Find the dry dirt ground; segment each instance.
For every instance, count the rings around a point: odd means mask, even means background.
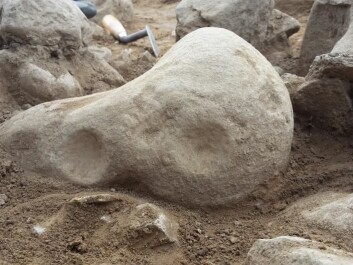
[[[1,151],[0,156],[0,194],[6,194],[8,198],[6,204],[0,207],[0,265],[11,264],[91,264],[95,265],[122,264],[201,264],[210,265],[243,264],[250,246],[259,238],[270,238],[283,235],[293,235],[314,239],[335,247],[349,250],[347,246],[337,240],[329,240],[327,236],[288,219],[280,218],[282,211],[301,198],[325,191],[343,191],[352,192],[353,156],[353,138],[345,136],[338,136],[333,132],[324,132],[308,123],[302,124],[296,118],[295,133],[290,161],[287,172],[273,180],[273,186],[265,186],[250,199],[257,206],[249,208],[245,202],[232,209],[189,209],[160,201],[146,195],[136,194],[120,187],[98,188],[86,188],[44,177],[22,170],[13,159]],[[133,235],[119,228],[129,221],[126,217],[138,201],[149,201],[169,211],[180,225],[178,243],[149,247],[144,239],[136,240]],[[146,24],[151,24],[163,53],[175,42],[172,33],[175,23],[174,10],[176,3],[164,4],[156,0],[141,0],[135,3],[135,21],[127,27],[129,32],[140,29]],[[140,63],[138,58],[145,49],[150,49],[147,40],[142,40],[123,47],[108,37],[98,42],[111,48],[116,59],[123,49],[133,49],[134,61],[123,77],[130,80],[146,71],[151,66]],[[74,206],[68,203],[71,198],[90,192],[101,192],[119,194],[121,199],[111,203]],[[296,0],[283,0],[278,3],[281,10],[295,16],[305,25],[312,1]],[[46,224],[51,228],[42,235],[35,234],[33,228],[39,224]],[[295,53],[298,53],[303,30],[293,38]],[[114,222],[105,223],[99,218],[107,214],[118,219]],[[1,120],[8,118],[12,114],[6,114]]]

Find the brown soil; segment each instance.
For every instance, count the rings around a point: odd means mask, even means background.
[[[65,182],[43,177],[21,169],[12,158],[3,152],[0,153],[0,194],[5,194],[8,198],[6,204],[0,207],[0,265],[11,264],[106,264],[209,264],[243,264],[251,245],[259,238],[270,238],[283,235],[294,235],[317,240],[339,248],[348,249],[345,245],[336,240],[327,241],[327,235],[320,233],[289,219],[280,218],[282,212],[301,198],[324,191],[345,191],[352,192],[353,182],[352,176],[353,138],[344,136],[337,136],[333,133],[320,131],[309,123],[303,124],[297,121],[289,166],[287,172],[273,180],[273,186],[265,186],[250,199],[256,206],[249,206],[244,203],[233,209],[189,209],[144,196],[138,195],[119,187],[101,188],[85,188]],[[121,228],[130,221],[125,216],[141,201],[151,202],[169,211],[180,225],[178,244],[167,244],[151,247],[143,241],[135,241],[132,234]],[[156,35],[162,51],[165,52],[175,42],[172,33],[175,23],[174,10],[176,3],[164,4],[156,0],[142,0],[135,4],[135,22],[128,26],[129,31],[140,29],[146,24],[151,25]],[[125,78],[130,80],[146,71],[151,65],[137,65],[141,53],[150,46],[146,39],[124,46],[108,39],[102,43],[113,49],[114,58],[118,56],[123,49],[132,49],[135,59],[131,66],[130,71],[126,71]],[[121,199],[110,203],[74,206],[69,203],[70,199],[79,195],[99,192],[117,194]],[[284,0],[279,2],[281,10],[295,16],[305,23],[310,7],[309,1],[290,1]],[[51,227],[43,235],[36,234],[33,229],[36,224]],[[108,214],[114,219],[107,225],[99,218]],[[294,39],[299,41],[302,37],[301,31]],[[1,120],[7,119],[11,115],[7,112]]]

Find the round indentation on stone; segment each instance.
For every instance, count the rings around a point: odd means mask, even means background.
[[[106,156],[104,147],[100,138],[93,132],[89,130],[79,130],[69,136],[63,145],[63,150],[61,158],[62,162],[62,169],[67,176],[72,180],[78,183],[85,185],[95,184],[100,181],[105,171],[108,164],[108,160]]]

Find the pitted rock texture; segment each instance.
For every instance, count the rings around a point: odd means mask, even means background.
[[[293,114],[288,92],[281,78],[268,61],[248,43],[228,30],[215,28],[204,28],[191,33],[179,42],[147,73],[118,89],[83,97],[41,104],[15,116],[0,128],[0,143],[3,148],[14,154],[25,167],[48,176],[56,176],[86,185],[112,183],[134,188],[136,184],[159,197],[191,206],[230,205],[245,199],[255,190],[286,167],[291,146],[293,130]]]

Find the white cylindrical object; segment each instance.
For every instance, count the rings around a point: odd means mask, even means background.
[[[102,22],[103,27],[108,33],[112,35],[117,39],[127,36],[127,33],[125,29],[118,19],[111,15],[107,15],[103,17]]]

